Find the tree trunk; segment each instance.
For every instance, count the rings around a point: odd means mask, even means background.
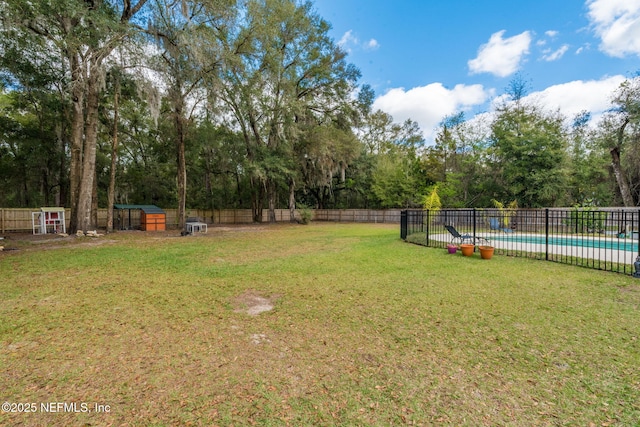
[[[256,179],[251,176],[250,181],[251,197],[252,211],[253,221],[258,223],[262,223],[262,216],[263,208],[262,206],[264,193],[263,186],[261,182],[255,183]]]
[[[240,174],[236,172],[234,172],[234,174],[236,181],[237,201],[237,207],[241,207],[243,204],[242,199],[242,195],[240,178]]]
[[[613,172],[621,194],[623,201],[625,207],[633,207],[634,205],[633,198],[630,190],[629,185],[625,177],[621,166],[620,157],[620,152],[619,147],[613,147],[610,151],[612,158],[612,164]]]
[[[268,219],[269,223],[275,223],[276,221],[275,209],[276,201],[276,185],[273,180],[269,179],[268,184],[268,206],[269,204]]]
[[[22,162],[21,169],[21,174],[23,178],[22,182],[23,200],[23,205],[26,206],[31,206],[30,198],[29,195],[28,176],[28,171],[26,165]]]
[[[624,132],[626,127],[629,123],[629,118],[627,117],[618,129],[616,137],[617,139],[616,144],[610,151],[612,158],[612,167],[625,207],[633,207],[634,205],[633,198],[630,191],[629,184],[625,176],[621,165],[620,152],[624,138]]]
[[[296,222],[295,213],[296,204],[295,193],[295,180],[291,177],[289,184],[289,206],[290,218],[290,222],[294,223]]]
[[[176,134],[177,164],[177,178],[178,200],[178,225],[180,229],[184,229],[186,221],[186,195],[187,183],[186,168],[185,145],[185,133],[183,113],[181,106],[177,106],[175,112],[175,123],[177,135]]]
[[[309,190],[314,196],[317,202],[316,205],[316,209],[324,209],[324,207],[322,203],[321,190],[316,188],[316,189],[311,188]]]
[[[72,90],[71,93],[72,100],[71,127],[71,148],[69,180],[70,204],[71,211],[69,233],[75,233],[78,228],[78,203],[82,174],[82,164],[84,125],[84,97],[83,78],[80,66],[79,61],[75,55],[71,55]]]
[[[77,228],[85,233],[96,226],[92,222],[92,204],[93,188],[96,171],[95,167],[96,163],[97,139],[98,115],[99,89],[97,79],[97,66],[92,64],[88,81],[87,90],[87,116],[85,132],[85,138],[83,150],[82,169],[81,179],[78,198],[77,217]]]
[[[45,167],[42,171],[42,174],[40,182],[40,192],[43,196],[44,204],[46,206],[51,206],[50,199],[50,194],[48,174],[48,171]]]
[[[120,85],[118,80],[116,83],[114,98],[114,120],[112,134],[112,142],[111,161],[109,187],[107,197],[107,233],[113,232],[113,208],[115,197],[115,188],[118,147],[119,142],[118,137],[119,104],[119,99]]]
[[[63,113],[60,118],[60,124],[56,126],[56,130],[58,149],[58,164],[59,170],[57,179],[58,187],[58,191],[55,197],[55,206],[67,206],[68,184],[67,178],[66,151],[67,132],[66,131],[66,123],[71,123],[67,113],[68,109],[63,106]]]
[[[213,154],[211,149],[207,149],[205,154],[206,156],[205,168],[206,166],[205,175],[205,186],[207,194],[209,201],[208,205],[212,212],[211,219],[211,223],[215,223],[215,205],[213,183],[213,177],[212,162]]]
[[[97,169],[94,176],[92,192],[91,213],[91,224],[90,229],[97,229],[98,223],[98,182]]]

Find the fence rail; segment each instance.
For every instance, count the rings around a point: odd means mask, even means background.
[[[391,223],[400,223],[401,210],[369,210],[349,209],[341,210],[324,209],[320,210],[312,210],[312,221],[354,222]],[[187,209],[186,217],[196,217],[209,224],[246,224],[253,223],[252,211],[248,209],[212,210]],[[32,213],[40,210],[36,208],[0,208],[0,233],[19,232],[32,232]],[[166,222],[167,228],[177,228],[178,221],[177,209],[164,209],[166,216]],[[287,209],[275,209],[276,222],[290,222],[290,211]],[[107,214],[107,209],[98,209],[98,228],[102,229],[106,228]],[[140,221],[139,212],[132,211],[131,223],[139,225]],[[262,222],[268,222],[268,210],[263,210]],[[67,228],[69,224],[70,211],[68,208],[65,212]],[[300,219],[300,214],[296,211],[296,217]]]
[[[445,247],[452,242],[457,244],[463,241],[481,244],[486,241],[495,248],[495,254],[526,257],[621,273],[638,275],[633,262],[640,259],[640,210],[636,208],[612,208],[589,210],[579,208],[569,209],[544,209],[521,209],[515,210],[501,209],[448,209],[436,211],[406,210],[401,213],[401,238],[407,241],[433,247]],[[461,236],[455,237],[444,225],[453,227]]]

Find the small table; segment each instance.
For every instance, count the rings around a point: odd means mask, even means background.
[[[207,233],[207,225],[206,223],[198,222],[187,222],[186,225],[186,231],[189,233],[200,232]]]

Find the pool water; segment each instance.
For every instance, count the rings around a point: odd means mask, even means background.
[[[622,239],[618,240],[609,239],[585,238],[550,236],[547,242],[551,245],[568,246],[587,248],[609,249],[634,252],[638,251],[638,241],[630,241]],[[501,241],[506,242],[538,244],[544,245],[546,242],[545,236],[511,235],[513,236],[492,236],[489,240]]]

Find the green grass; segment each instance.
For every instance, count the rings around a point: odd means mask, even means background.
[[[38,404],[38,412],[26,414],[0,413],[0,425],[131,425],[135,426],[214,425],[314,426],[319,425],[574,425],[638,425],[640,418],[640,282],[627,276],[532,260],[497,256],[488,261],[401,242],[398,226],[376,225],[313,224],[309,226],[269,226],[210,229],[207,235],[182,238],[160,233],[119,233],[101,238],[103,243],[22,244],[22,250],[0,254],[0,401]],[[44,413],[39,409],[42,402],[72,402],[109,405],[110,413]],[[252,317],[242,310],[245,295],[259,295],[274,302],[274,309]]]

